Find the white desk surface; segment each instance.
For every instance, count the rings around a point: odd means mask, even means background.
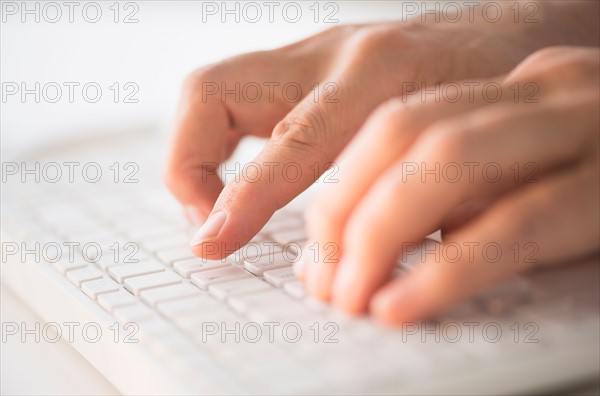
[[[2,342],[0,350],[0,395],[46,395],[51,394],[74,395],[119,395],[118,391],[92,366],[78,352],[62,339],[55,343],[42,342],[36,343],[30,340],[23,344],[18,336],[7,337],[7,342]],[[2,322],[25,322],[29,328],[33,328],[33,324],[40,320],[36,315],[5,287],[0,287],[0,309]]]

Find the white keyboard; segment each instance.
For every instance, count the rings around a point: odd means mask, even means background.
[[[182,216],[180,207],[156,180],[157,169],[150,166],[137,183],[126,184],[107,181],[96,183],[5,183],[2,193],[2,282],[35,310],[46,321],[62,325],[73,322],[102,332],[98,340],[76,333],[72,345],[125,394],[267,393],[271,394],[376,393],[410,394],[431,393],[506,393],[541,390],[554,385],[598,378],[599,369],[597,264],[554,274],[538,274],[514,280],[483,294],[428,324],[410,324],[399,329],[384,328],[367,318],[350,318],[306,296],[302,283],[296,279],[291,268],[305,239],[301,213],[284,209],[274,216],[250,244],[221,262],[195,258],[188,245],[194,230]],[[96,159],[100,149],[77,151],[80,158]],[[139,149],[136,161],[147,161],[152,152]],[[107,152],[127,158],[126,148],[112,148]],[[395,277],[410,269],[411,264],[400,262]],[[571,279],[580,286],[568,288],[564,279]],[[62,256],[56,259],[57,245]]]

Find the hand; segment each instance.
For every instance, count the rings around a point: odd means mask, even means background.
[[[554,20],[553,6],[539,2],[546,22],[514,24],[513,11],[506,11],[501,21],[493,23],[465,18],[457,23],[419,23],[389,23],[337,27],[297,43],[279,49],[242,55],[202,69],[192,74],[186,81],[165,178],[167,185],[183,204],[192,220],[201,225],[212,214],[193,240],[193,250],[197,255],[214,259],[226,256],[245,244],[262,228],[272,214],[313,183],[348,143],[373,109],[388,99],[403,94],[407,81],[412,86],[477,76],[482,77],[505,73],[535,49],[566,37],[557,33],[567,29],[559,23],[568,13],[561,11],[561,19]],[[271,138],[244,175],[224,187],[216,167],[228,158],[244,134]],[[282,170],[289,164],[293,165],[301,177],[287,182]],[[586,25],[580,17],[573,25]],[[283,87],[289,83],[293,85],[286,91]]]
[[[333,304],[350,313],[361,313],[369,308],[377,318],[392,324],[431,317],[491,284],[538,265],[570,262],[599,252],[599,210],[600,50],[580,47],[555,47],[538,51],[521,63],[501,84],[501,100],[490,101],[490,94],[477,89],[472,97],[464,92],[461,100],[421,101],[419,94],[408,99],[393,99],[376,110],[340,158],[337,184],[329,184],[308,212],[309,246],[339,246],[338,252],[321,251],[318,263],[309,254],[298,269],[312,295],[332,300]],[[391,280],[390,275],[399,256],[415,243],[446,224],[452,224],[437,253],[424,256],[424,262],[409,273]]]

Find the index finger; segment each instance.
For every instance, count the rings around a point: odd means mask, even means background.
[[[201,87],[197,87],[197,80],[188,79],[175,124],[175,131],[165,176],[165,181],[170,190],[184,206],[194,222],[201,223],[205,220],[223,187],[223,183],[217,174],[216,167],[224,161],[239,139],[231,126],[230,117],[225,104],[210,97],[204,97]]]

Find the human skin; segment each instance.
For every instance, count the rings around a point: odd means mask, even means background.
[[[167,185],[185,207],[190,218],[196,223],[205,225],[194,239],[192,249],[197,255],[212,259],[225,257],[250,240],[276,211],[313,183],[318,175],[314,169],[324,171],[354,138],[372,112],[380,106],[390,109],[389,100],[405,95],[406,82],[429,85],[459,80],[491,78],[508,73],[533,52],[552,45],[598,45],[598,2],[539,2],[538,23],[515,22],[510,11],[499,23],[462,19],[456,23],[421,21],[344,26],[336,27],[297,43],[279,49],[242,55],[198,70],[190,75],[185,84],[165,178]],[[360,202],[370,196],[373,185],[365,186],[354,177],[341,180],[333,189],[344,186],[353,192],[352,199],[344,199],[343,210],[329,211],[327,199],[319,198],[308,212],[309,237],[322,246],[330,242],[339,247],[332,264],[315,260],[306,264],[303,271],[309,292],[350,312],[363,312],[389,274],[389,261],[379,261],[393,253],[391,248],[369,259],[370,267],[377,268],[360,293],[334,291],[344,288],[341,275],[356,270],[341,271],[350,255],[345,238],[352,228],[349,219],[354,217]],[[292,103],[275,90],[274,100],[265,96],[256,103],[222,100],[221,96],[206,96],[207,84],[263,83],[274,82],[298,82],[306,96],[297,103]],[[214,164],[225,162],[245,134],[271,138],[254,162],[262,167],[259,178],[241,178],[224,186],[214,169]],[[451,201],[454,207],[446,208],[445,218],[432,216],[427,228],[414,218],[408,222],[400,215],[395,219],[414,231],[403,236],[399,243],[421,240],[425,228],[432,230],[447,223],[468,204],[474,205],[468,194],[455,192],[457,199]],[[412,140],[398,154],[398,148],[391,145],[369,153],[369,162],[362,161],[358,179],[370,178],[373,183],[377,178],[368,171],[375,164],[374,157],[402,156],[409,146],[431,135],[428,124],[413,127]],[[300,179],[292,183],[285,180],[280,166],[275,168],[265,165],[293,163],[301,167]],[[431,111],[445,116],[454,118],[457,107],[438,104]],[[376,245],[365,239],[357,242],[366,251],[375,251]],[[485,104],[467,103],[462,111],[470,112]],[[326,101],[330,94],[328,82],[337,88],[334,101]],[[387,222],[379,233],[397,232]],[[390,309],[376,308],[385,321]],[[309,90],[318,82],[319,100]],[[449,152],[457,147],[442,148],[442,143],[435,143],[435,147]],[[431,201],[433,189],[419,200]],[[394,130],[400,136],[406,137],[406,131]],[[391,207],[392,213],[405,203]],[[490,283],[473,281],[481,287]],[[324,219],[319,223],[311,213]],[[403,304],[378,303],[382,306]]]
[[[338,183],[328,184],[307,212],[308,245],[321,246],[330,241],[340,250],[322,249],[318,261],[304,260],[297,270],[315,296],[332,300],[333,304],[350,313],[361,313],[369,309],[378,318],[391,324],[431,317],[488,286],[535,267],[575,262],[598,254],[600,237],[600,154],[600,50],[588,47],[549,47],[533,54],[516,67],[502,82],[502,100],[492,102],[478,89],[470,99],[466,94],[459,101],[445,102],[393,99],[377,109],[338,160]],[[390,275],[407,242],[419,241],[435,230],[445,226],[447,231],[437,252],[419,256],[423,262],[406,275],[390,281]],[[525,100],[526,95],[514,95],[514,87],[524,87],[528,84],[539,87],[534,101]],[[450,173],[430,174],[436,169],[450,169]],[[492,175],[481,170],[493,164]]]

